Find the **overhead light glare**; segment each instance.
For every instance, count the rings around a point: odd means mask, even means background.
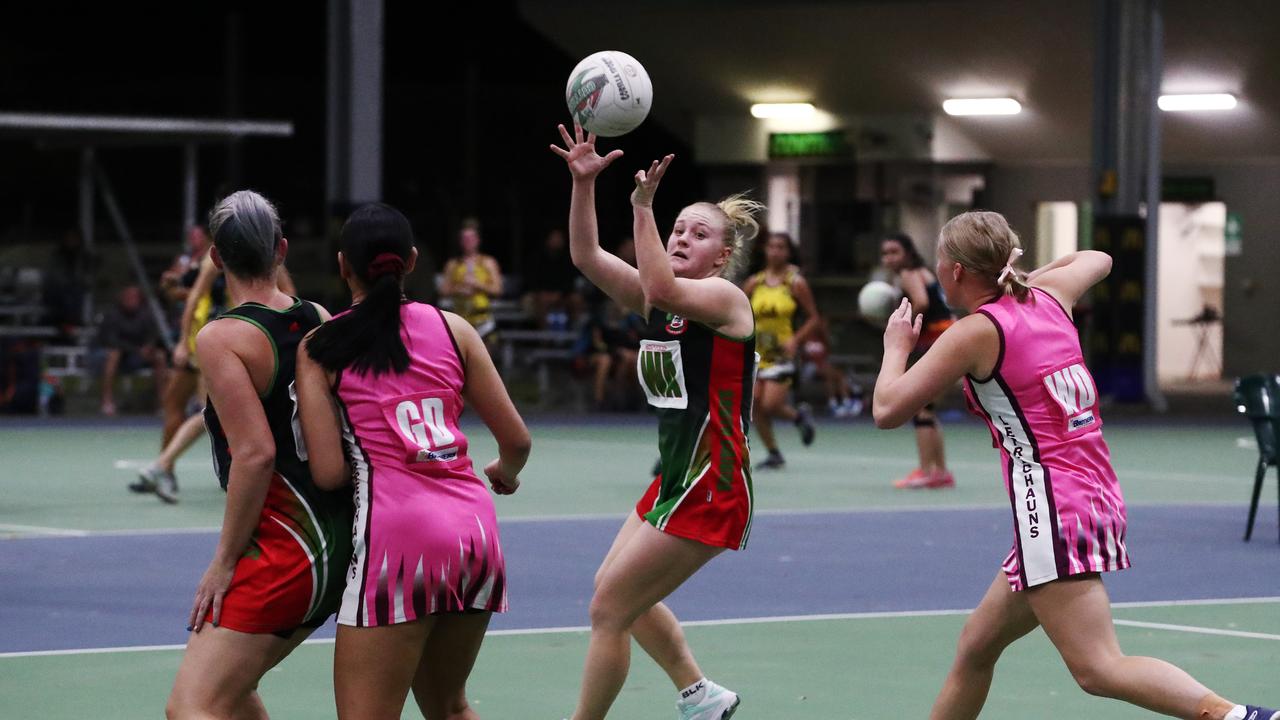
[[[755,118],[766,119],[774,119],[779,118],[792,119],[807,118],[813,116],[817,110],[811,103],[803,102],[801,103],[759,103],[751,105],[751,113]]]
[[[1237,100],[1234,95],[1227,93],[1215,93],[1213,94],[1189,94],[1161,95],[1158,99],[1158,106],[1161,110],[1169,112],[1194,111],[1212,111],[1229,110],[1235,108],[1237,104]]]
[[[1013,98],[954,98],[943,101],[943,109],[947,114],[955,116],[1012,115],[1020,113],[1022,108],[1021,104]]]

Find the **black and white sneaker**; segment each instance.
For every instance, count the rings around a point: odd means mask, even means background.
[[[769,451],[767,458],[756,465],[756,469],[762,469],[766,470],[771,469],[782,469],[785,465],[785,460],[779,450]]]
[[[178,488],[176,477],[170,472],[157,469],[155,475],[156,481],[155,494],[164,502],[168,504],[176,504],[178,501]]]
[[[1258,706],[1247,705],[1246,708],[1245,720],[1280,720],[1280,711],[1275,710]]]
[[[794,422],[799,432],[803,446],[808,446],[813,443],[815,435],[815,428],[813,424],[813,415],[811,406],[807,403],[799,403],[796,409],[797,415]]]
[[[132,492],[141,494],[154,493],[158,485],[157,474],[161,471],[154,466],[148,466],[138,471],[138,479],[126,487]]]

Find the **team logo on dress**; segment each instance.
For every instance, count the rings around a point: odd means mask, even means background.
[[[1067,432],[1077,432],[1097,425],[1097,417],[1093,409],[1097,399],[1096,387],[1087,369],[1079,362],[1045,376],[1043,381],[1048,391],[1067,416]]]
[[[685,319],[677,315],[669,315],[669,321],[665,329],[669,334],[676,335],[682,334],[686,329],[686,323]]]
[[[609,83],[606,74],[600,74],[587,78],[588,74],[597,69],[589,68],[582,72],[573,80],[568,103],[572,113],[579,125],[585,125],[594,115],[603,90]]]

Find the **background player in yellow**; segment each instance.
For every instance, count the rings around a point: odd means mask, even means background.
[[[744,290],[750,298],[756,326],[756,350],[760,357],[754,394],[753,421],[768,452],[767,457],[757,468],[782,468],[785,463],[773,433],[772,418],[777,417],[792,421],[798,429],[804,446],[811,444],[815,433],[808,403],[792,405],[788,396],[796,371],[797,350],[820,326],[821,319],[808,284],[791,261],[793,242],[788,234],[775,232],[770,234],[764,246],[765,267],[746,281]],[[797,308],[803,309],[806,321],[797,331],[793,326]]]

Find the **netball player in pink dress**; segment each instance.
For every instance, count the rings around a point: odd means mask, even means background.
[[[305,441],[316,484],[330,488],[352,482],[356,504],[352,557],[339,613],[335,660],[335,690],[340,718],[399,718],[409,690],[428,719],[473,720],[479,716],[468,707],[464,686],[480,647],[491,613],[507,610],[505,571],[493,501],[473,470],[467,440],[457,423],[465,403],[471,406],[494,434],[500,455],[484,468],[495,493],[513,493],[530,450],[530,436],[508,395],[479,335],[466,320],[428,305],[403,300],[403,277],[412,270],[417,256],[408,220],[393,208],[375,203],[358,209],[343,226],[338,266],[352,293],[353,307],[313,332],[298,351],[297,391]]]
[[[1101,573],[1128,568],[1125,505],[1101,430],[1097,390],[1084,362],[1070,312],[1078,298],[1110,272],[1111,257],[1099,252],[1077,252],[1023,276],[1012,266],[1021,252],[1018,239],[1000,214],[970,211],[954,218],[941,229],[935,272],[951,304],[970,313],[945,332],[909,371],[904,367],[921,331],[921,320],[905,299],[886,327],[883,367],[876,383],[873,412],[879,428],[897,427],[962,377],[970,409],[989,425],[1013,511],[1015,539],[1012,551],[962,633],[955,661],[929,716],[935,720],[977,717],[985,701],[996,662],[1005,646],[1041,626],[1083,691],[1120,700],[1169,716],[1200,720],[1280,720],[1277,711],[1227,702],[1177,667],[1155,658],[1125,656],[1118,645]],[[1051,709],[1040,708],[1029,715],[1053,717]]]

